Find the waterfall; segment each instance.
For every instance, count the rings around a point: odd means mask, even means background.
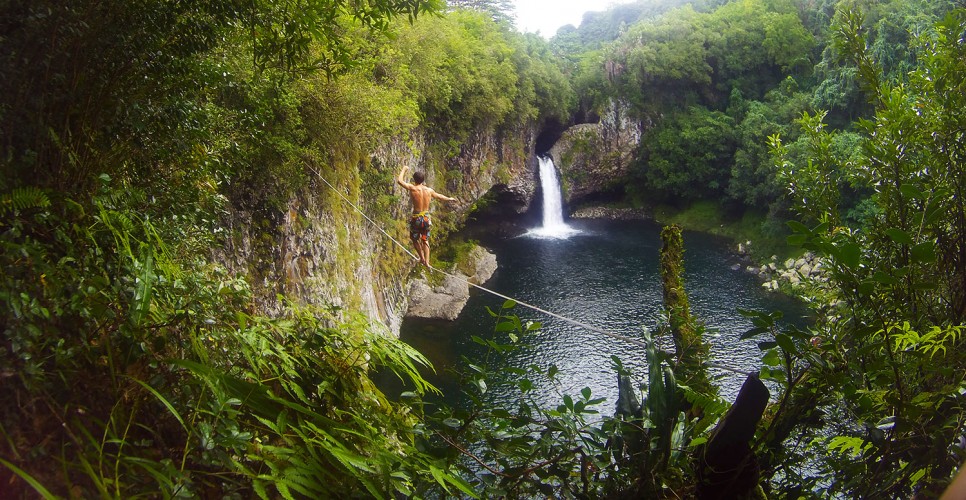
[[[563,220],[563,207],[561,190],[554,163],[550,157],[539,157],[539,174],[543,198],[542,202],[543,212],[543,226],[532,230],[528,234],[539,237],[552,238],[566,238],[578,231],[568,226]]]

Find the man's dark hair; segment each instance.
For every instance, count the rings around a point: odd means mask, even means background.
[[[425,177],[422,171],[417,171],[413,173],[413,180],[415,184],[421,184],[425,181]]]

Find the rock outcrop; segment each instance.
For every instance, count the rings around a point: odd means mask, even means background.
[[[498,268],[498,264],[496,256],[482,247],[476,246],[470,252],[468,256],[468,265],[472,270],[472,274],[469,278],[469,281],[475,284],[481,284],[489,280]]]
[[[640,122],[631,118],[628,113],[629,108],[628,104],[620,101],[612,101],[598,123],[576,125],[566,130],[560,140],[548,152],[561,172],[565,200],[569,203],[577,203],[591,196],[614,190],[626,177],[643,132],[643,127]]]
[[[433,286],[425,275],[411,282],[409,289],[409,305],[406,316],[417,318],[455,320],[469,299],[469,283],[480,284],[489,279],[497,268],[497,261],[495,255],[480,247],[476,247],[469,253],[466,264],[458,267],[471,269],[471,275],[467,276],[457,271],[445,276],[440,284]]]
[[[442,283],[436,286],[432,286],[424,279],[417,280],[412,282],[409,289],[410,301],[407,316],[417,318],[455,320],[459,313],[465,305],[469,298],[469,286],[459,278],[454,276],[445,276]]]
[[[644,220],[652,217],[645,209],[604,207],[598,206],[577,208],[570,216],[575,219],[598,219],[621,220]]]

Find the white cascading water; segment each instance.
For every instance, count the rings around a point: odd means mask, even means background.
[[[552,238],[566,238],[578,231],[565,224],[563,217],[563,207],[561,190],[554,163],[550,157],[539,157],[539,173],[543,198],[543,226],[532,230],[528,234],[539,237]]]

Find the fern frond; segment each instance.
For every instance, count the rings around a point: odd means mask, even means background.
[[[9,193],[0,196],[0,216],[4,216],[11,212],[18,212],[30,209],[39,208],[46,208],[50,206],[50,199],[42,190],[36,187],[24,187],[15,189]]]

